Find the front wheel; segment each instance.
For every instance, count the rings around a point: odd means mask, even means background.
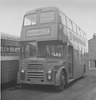
[[[65,77],[65,74],[62,70],[60,77],[60,85],[58,86],[56,86],[56,90],[59,91],[63,91],[63,90],[65,86],[66,81],[65,83],[66,80]]]

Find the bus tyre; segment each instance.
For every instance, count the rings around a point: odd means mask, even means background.
[[[61,90],[62,92],[65,87],[65,82],[66,84],[65,79],[65,74],[62,70],[60,77],[60,85],[58,86],[56,86],[56,90],[60,92]]]

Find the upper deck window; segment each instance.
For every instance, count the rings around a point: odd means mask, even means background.
[[[24,26],[31,25],[35,25],[37,22],[37,14],[31,14],[33,15],[29,14],[31,15],[26,15],[24,21]]]
[[[50,12],[44,12],[40,14],[40,23],[44,23],[53,22],[54,20],[54,12],[52,11]]]
[[[72,23],[73,27],[73,31],[76,32],[77,32],[76,25],[77,24]]]
[[[80,36],[81,35],[81,31],[79,27],[77,27],[77,32]]]
[[[63,24],[66,25],[66,18],[64,14],[60,13],[61,19]]]
[[[72,23],[70,19],[68,17],[67,20],[67,27],[71,29],[72,31]]]

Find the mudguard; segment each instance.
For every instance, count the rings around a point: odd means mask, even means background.
[[[66,70],[64,66],[62,66],[62,67],[58,69],[56,75],[55,86],[59,86],[60,84],[60,76],[61,72],[63,69]]]

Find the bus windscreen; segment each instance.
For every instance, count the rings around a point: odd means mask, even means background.
[[[55,16],[55,12],[53,11],[49,11],[47,12],[41,12],[39,16],[40,18],[39,17],[39,22],[40,24],[45,23],[47,23],[54,22]],[[37,18],[38,20],[37,16],[38,17],[36,13],[34,14],[30,14],[25,16],[24,19],[24,26],[35,25],[37,24]]]
[[[21,58],[36,57],[36,42],[24,42],[23,44],[22,42],[21,49]]]
[[[37,14],[29,14],[31,15],[26,15],[24,19],[24,26],[32,25],[36,25],[37,23]]]
[[[46,12],[40,13],[40,23],[44,23],[53,22],[54,20],[54,12],[52,11],[48,12]]]
[[[22,58],[35,57],[41,58],[48,57],[52,57],[50,58],[55,57],[62,58],[64,55],[63,51],[64,49],[64,45],[59,43],[53,43],[49,42],[51,43],[46,42],[42,44],[42,42],[37,43],[39,45],[37,46],[36,46],[36,42],[33,42],[29,41],[31,42],[26,42],[22,43],[21,50],[21,58],[24,59]]]
[[[38,55],[36,55],[41,58],[41,57],[50,57],[50,58],[55,57],[56,58],[57,57],[57,58],[62,58],[64,56],[63,50],[64,50],[64,45],[59,43],[51,43],[51,42],[48,43],[48,42],[42,43],[42,42],[40,42],[38,43]],[[50,43],[51,43],[51,44]]]

